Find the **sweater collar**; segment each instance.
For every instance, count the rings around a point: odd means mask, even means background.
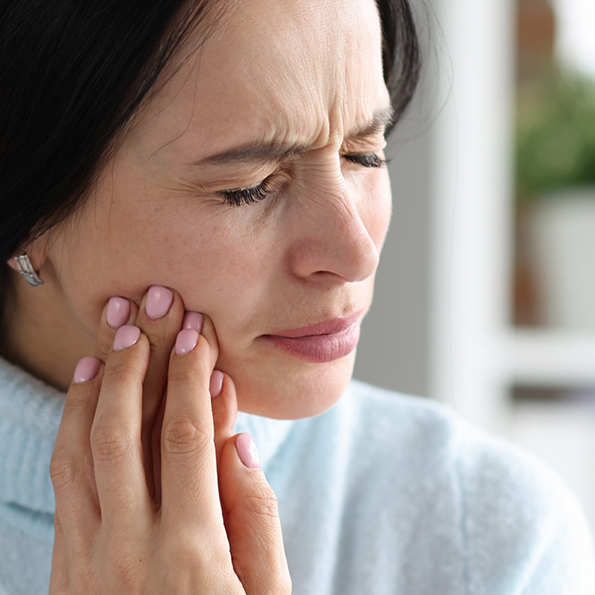
[[[44,383],[12,364],[0,359],[0,501],[37,511],[53,513],[55,509],[54,493],[49,474],[49,465],[64,405],[65,394]],[[266,471],[269,462],[280,448],[294,422],[286,420],[274,420],[240,412],[235,426],[235,432],[248,432],[253,436],[258,448],[262,468]]]

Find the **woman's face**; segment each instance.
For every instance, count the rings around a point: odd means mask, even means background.
[[[352,373],[354,354],[341,355],[358,330],[347,331],[348,339],[337,339],[339,350],[321,354],[296,353],[265,337],[353,314],[360,320],[370,306],[375,271],[390,217],[390,192],[387,171],[380,164],[391,103],[383,80],[380,25],[374,0],[326,2],[315,0],[244,0],[230,17],[220,21],[204,46],[190,58],[141,113],[82,210],[55,234],[46,256],[55,269],[67,307],[83,333],[94,336],[105,302],[114,294],[139,302],[149,285],[159,284],[179,291],[187,309],[205,313],[212,318],[219,338],[220,356],[217,368],[229,374],[236,382],[240,409],[272,417],[297,418],[322,413],[340,397]]]

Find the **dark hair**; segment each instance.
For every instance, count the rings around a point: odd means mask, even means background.
[[[376,0],[380,16],[383,36],[383,64],[385,81],[390,92],[395,118],[388,132],[392,130],[401,117],[408,106],[412,98],[419,81],[421,65],[419,42],[413,14],[408,0]]]
[[[3,0],[0,6],[0,265],[0,312],[5,291],[6,261],[31,240],[71,215],[77,208],[133,116],[154,89],[159,76],[191,32],[219,7],[225,9],[220,0]],[[397,119],[409,103],[417,83],[420,69],[417,35],[408,0],[377,0],[383,31],[383,60],[386,80]]]

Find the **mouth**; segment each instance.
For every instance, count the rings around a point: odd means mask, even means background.
[[[285,330],[275,334],[263,335],[261,337],[278,348],[301,359],[314,363],[326,363],[344,357],[356,349],[360,334],[360,321],[361,311],[346,317],[338,317],[301,328]]]

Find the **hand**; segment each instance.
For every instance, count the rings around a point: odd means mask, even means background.
[[[207,595],[288,595],[292,589],[284,552],[275,496],[259,468],[249,435],[231,436],[237,409],[234,385],[230,377],[213,370],[219,353],[213,323],[206,317],[198,334],[199,314],[185,314],[181,297],[162,288],[151,288],[139,307],[120,298],[111,301],[102,316],[95,358],[87,358],[79,365],[67,397],[50,468],[56,499],[55,538],[49,595]],[[121,306],[119,324],[128,323],[117,331],[106,322],[114,316],[114,303]],[[196,328],[179,331],[183,325]]]

